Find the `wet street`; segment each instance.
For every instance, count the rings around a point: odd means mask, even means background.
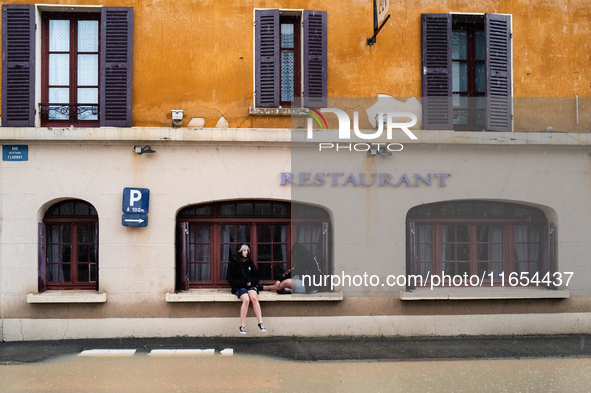
[[[371,361],[305,362],[239,354],[228,355],[174,351],[168,353],[122,352],[67,355],[35,363],[12,364],[0,366],[0,392],[135,392],[217,392],[221,391],[262,392],[308,392],[312,391],[337,392],[589,392],[591,388],[591,358],[577,358],[420,361]]]

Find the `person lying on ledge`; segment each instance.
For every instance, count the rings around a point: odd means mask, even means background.
[[[259,285],[258,290],[271,291],[275,290],[279,294],[302,293],[316,293],[320,288],[313,285],[305,286],[300,276],[300,275],[309,275],[311,278],[321,273],[319,264],[314,254],[307,249],[301,244],[296,242],[292,247],[291,253],[297,263],[297,268],[294,266],[294,272],[299,272],[292,277],[292,271],[290,270],[286,271],[278,281],[271,285]]]

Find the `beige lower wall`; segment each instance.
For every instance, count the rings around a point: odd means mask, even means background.
[[[233,336],[238,313],[238,304],[200,303],[166,304],[165,293],[174,291],[175,264],[174,230],[177,212],[187,205],[234,199],[257,199],[294,200],[325,206],[331,215],[334,273],[358,274],[364,271],[382,276],[405,273],[405,214],[410,208],[425,203],[464,199],[501,200],[540,207],[556,225],[558,270],[576,272],[569,289],[572,298],[564,300],[401,301],[394,296],[380,296],[366,289],[342,288],[346,300],[334,303],[263,303],[263,315],[278,326],[272,335],[372,334],[382,328],[375,320],[385,320],[387,326],[410,326],[423,334],[442,334],[460,329],[464,334],[517,334],[534,333],[551,322],[543,322],[547,315],[553,323],[544,331],[569,332],[579,315],[591,313],[591,266],[587,260],[591,252],[591,161],[587,142],[547,144],[540,141],[512,146],[495,142],[505,135],[489,134],[471,145],[466,140],[407,145],[401,155],[371,157],[366,153],[333,153],[309,160],[284,142],[243,142],[211,143],[200,141],[172,143],[152,139],[149,144],[157,153],[137,155],[131,151],[138,141],[80,141],[64,139],[5,142],[29,145],[29,162],[0,162],[1,241],[0,246],[0,312],[4,322],[4,338],[12,340],[19,336],[21,321],[26,340],[47,337],[41,326],[57,326],[51,337],[68,336],[62,325],[70,323],[77,335],[133,336],[136,330],[143,335],[221,335],[211,326],[225,326]],[[93,204],[99,213],[99,292],[108,294],[108,302],[100,304],[27,304],[27,293],[37,293],[37,225],[51,204],[66,198],[80,198]],[[281,172],[334,172],[407,174],[452,173],[447,186],[360,187],[327,185],[317,188],[280,186]],[[120,225],[123,187],[143,187],[151,190],[148,228],[130,228]],[[462,319],[445,330],[421,327],[433,318],[442,326],[457,317]],[[321,327],[295,334],[286,320]],[[519,328],[509,332],[504,324],[490,323],[496,316]],[[410,334],[403,328],[388,327],[383,334]],[[352,201],[363,208],[351,209],[346,201]],[[444,133],[424,133],[423,138],[439,136]],[[403,288],[392,287],[393,294]],[[251,135],[255,131],[239,131]]]
[[[441,336],[466,335],[585,334],[591,333],[591,313],[574,313],[570,314],[468,315],[460,316],[373,316],[305,317],[265,318],[266,336],[302,336],[319,337],[332,335],[393,336]],[[29,319],[4,319],[3,341],[53,340],[68,339],[130,337],[168,337],[187,336],[191,337],[210,336],[235,337],[240,336],[238,331],[239,319],[235,318],[192,318],[186,319],[164,318],[137,319],[117,318],[92,320],[64,319],[33,320]],[[264,335],[259,332],[254,318],[248,318],[246,326],[248,335],[256,337]]]

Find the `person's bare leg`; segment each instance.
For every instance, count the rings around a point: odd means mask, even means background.
[[[250,301],[250,298],[248,294],[244,294],[239,298],[242,300],[242,304],[240,312],[240,321],[241,325],[239,326],[245,326],[245,321],[247,314]],[[259,309],[260,311],[260,306]]]
[[[256,291],[252,290],[248,291],[248,295],[250,298],[251,303],[252,302],[253,309],[255,313],[258,323],[262,323],[262,318],[260,305],[258,301],[258,296]]]
[[[263,285],[263,290],[266,291],[275,291],[279,289],[280,289],[281,282],[280,281],[276,281],[276,283],[271,285]]]

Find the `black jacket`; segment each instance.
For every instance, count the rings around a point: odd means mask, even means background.
[[[229,265],[227,273],[227,280],[231,287],[232,293],[234,293],[241,288],[247,288],[248,281],[251,283],[251,287],[257,285],[259,281],[257,268],[249,258],[242,262],[238,261],[237,258],[233,258]],[[237,257],[241,259],[241,256]]]

